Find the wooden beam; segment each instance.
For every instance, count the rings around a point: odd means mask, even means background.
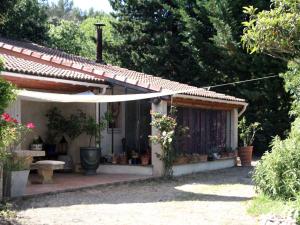
[[[173,98],[172,103],[175,106],[179,106],[196,108],[211,109],[218,110],[222,110],[231,111],[232,109],[241,108],[244,106],[240,105],[232,103],[233,104],[214,102],[206,101],[194,99],[182,98]],[[168,101],[169,104],[171,104],[171,101]]]
[[[95,87],[89,87],[77,85],[75,85],[63,83],[52,82],[48,81],[36,80],[21,78],[5,76],[1,77],[8,81],[9,81],[16,85],[19,88],[32,89],[37,90],[50,91],[56,93],[73,93],[84,92],[86,91],[95,89]]]

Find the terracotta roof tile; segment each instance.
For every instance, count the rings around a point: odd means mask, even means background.
[[[103,79],[97,78],[93,76],[78,72],[70,70],[67,70],[39,63],[21,58],[20,58],[6,54],[1,53],[0,55],[4,60],[4,67],[6,71],[23,73],[36,75],[50,77],[55,78],[68,79],[80,81],[87,81],[95,83],[99,83],[103,82]]]
[[[52,56],[51,61],[53,64],[52,70],[47,72],[49,73],[56,68],[56,70],[60,70],[54,66],[57,64],[68,66],[72,69],[82,70],[81,77],[86,72],[90,72],[99,78],[108,79],[110,82],[115,79],[121,82],[127,83],[148,89],[152,91],[167,90],[179,91],[184,90],[184,94],[189,95],[233,101],[238,102],[245,102],[245,100],[212,91],[208,91],[202,88],[197,88],[189,85],[183,84],[143,73],[130,70],[116,66],[99,64],[87,59],[60,51],[55,49],[52,49],[29,42],[22,42],[4,39],[0,37],[0,47],[12,50],[13,46],[23,49],[22,53],[26,54],[30,51],[33,51],[32,55],[48,61],[48,58]],[[18,69],[27,70],[32,70],[32,68],[24,65],[24,67]],[[13,64],[11,67],[18,66]],[[59,71],[55,71],[56,75]]]

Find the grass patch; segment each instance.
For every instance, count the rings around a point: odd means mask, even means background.
[[[299,204],[297,208],[297,201],[289,201],[277,200],[271,199],[263,195],[259,195],[249,202],[248,205],[247,211],[250,215],[255,216],[259,216],[267,214],[272,214],[276,215],[283,216],[291,215],[291,213],[295,212],[298,207],[299,210]]]
[[[15,218],[16,214],[14,210],[13,211],[13,207],[12,204],[8,203],[0,203],[0,217],[5,218]]]

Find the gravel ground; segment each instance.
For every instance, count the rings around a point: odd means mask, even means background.
[[[18,222],[24,225],[94,225],[98,224],[105,225],[164,225],[169,224],[176,225],[205,224],[227,225],[253,225],[258,223],[256,219],[246,214],[246,203],[255,195],[249,174],[250,168],[245,168],[237,167],[228,169],[211,172],[195,174],[174,179],[170,181],[162,180],[148,181],[89,189],[78,191],[38,197],[17,202],[18,207],[17,218]]]

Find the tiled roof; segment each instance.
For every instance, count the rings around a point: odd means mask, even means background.
[[[146,74],[111,65],[107,65],[99,64],[87,59],[74,55],[65,53],[56,49],[52,49],[29,42],[22,42],[5,39],[0,37],[0,48],[27,56],[29,56],[51,64],[50,68],[46,68],[46,66],[42,69],[32,62],[32,66],[23,64],[17,64],[10,61],[17,60],[9,57],[5,65],[5,67],[11,70],[26,72],[36,74],[40,73],[40,70],[45,71],[49,76],[53,71],[53,76],[65,76],[70,78],[79,76],[83,77],[84,75],[88,77],[92,76],[109,81],[110,82],[117,81],[127,83],[153,91],[167,90],[178,91],[192,89],[183,93],[187,95],[198,96],[208,98],[225,100],[237,102],[245,102],[245,100],[231,96],[206,90],[202,88],[197,88],[151,75]],[[69,69],[68,75],[60,70],[65,70],[58,67],[59,65]],[[70,71],[75,73],[73,75]]]
[[[11,55],[0,53],[0,56],[4,59],[5,65],[5,70],[9,72],[14,72],[28,74],[41,76],[55,78],[66,79],[80,81],[88,81],[94,83],[100,83],[104,80],[93,76],[78,72],[72,70],[68,70],[55,67],[39,63],[21,58],[16,57]]]

